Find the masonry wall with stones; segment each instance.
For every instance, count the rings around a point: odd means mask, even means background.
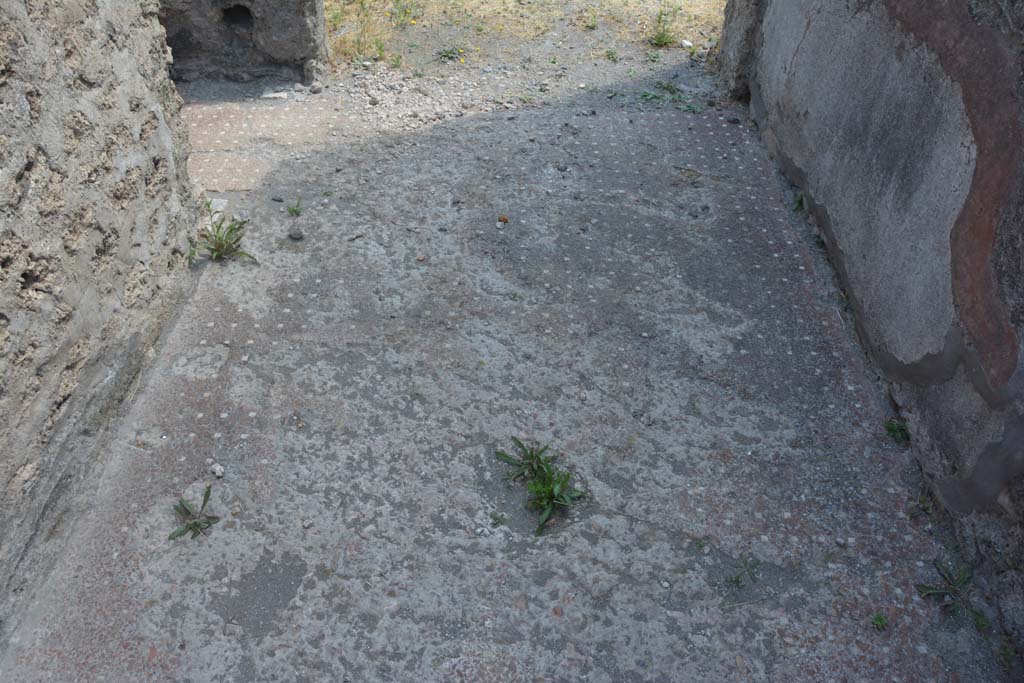
[[[172,75],[184,80],[212,76],[237,80],[247,80],[257,77],[273,76],[312,81],[318,76],[326,56],[323,0],[161,0],[161,20],[165,26],[173,57]]]
[[[63,522],[66,493],[101,455],[102,424],[133,385],[140,363],[156,332],[171,296],[180,287],[186,236],[196,221],[195,201],[186,175],[187,141],[177,116],[181,102],[167,74],[167,51],[156,0],[0,0],[0,411],[0,593],[9,601],[19,592],[14,569],[24,570]]]
[[[1024,331],[1024,2],[991,0],[730,0],[720,58],[723,75],[736,97],[747,98],[765,140],[817,219],[855,314],[862,339],[891,384],[893,398],[911,426],[919,459],[936,498],[955,521],[965,553],[979,571],[978,581],[1001,604],[1005,624],[1020,644],[1024,640]]]

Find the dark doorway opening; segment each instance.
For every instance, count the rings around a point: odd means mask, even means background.
[[[254,18],[251,10],[243,5],[234,5],[224,9],[222,13],[222,18],[225,24],[235,29],[247,31],[251,31],[254,25]]]

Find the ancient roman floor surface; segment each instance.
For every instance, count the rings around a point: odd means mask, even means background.
[[[523,52],[412,73],[375,63],[337,77],[317,94],[274,83],[182,83],[193,147],[189,171],[219,209],[251,220],[245,246],[257,259],[194,265],[194,289],[158,346],[106,449],[100,476],[68,532],[67,551],[39,590],[4,658],[5,681],[368,682],[996,681],[1002,675],[992,651],[967,618],[953,618],[916,594],[914,583],[938,581],[932,560],[950,557],[951,540],[924,502],[912,453],[885,436],[891,404],[863,352],[815,231],[777,172],[744,108],[717,95],[711,76],[679,49],[654,62],[643,47],[622,45],[619,60],[602,59],[567,28]],[[511,437],[549,446],[586,496],[536,534],[525,485],[509,483],[494,450],[512,448]],[[179,495],[198,498],[208,482],[216,522],[205,536],[168,541]]]

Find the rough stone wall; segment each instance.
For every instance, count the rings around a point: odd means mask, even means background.
[[[186,175],[187,141],[176,118],[181,102],[167,74],[167,53],[156,0],[0,0],[0,407],[0,588],[7,600],[17,589],[11,579],[35,541],[43,541],[60,521],[61,493],[72,487],[94,457],[97,429],[118,398],[127,392],[171,292],[179,287],[186,233],[196,224],[195,201]]]
[[[720,60],[723,76],[736,97],[747,97],[764,137],[818,221],[854,311],[864,343],[892,383],[894,397],[911,426],[922,465],[937,498],[955,518],[964,550],[980,570],[979,579],[1001,606],[1005,623],[1019,644],[1024,644],[1024,296],[1024,1],[1020,0],[730,0]]]
[[[173,54],[173,75],[184,80],[200,77],[215,77],[242,80],[263,76],[299,78],[309,81],[315,79],[326,58],[324,11],[323,0],[161,0],[161,16]]]

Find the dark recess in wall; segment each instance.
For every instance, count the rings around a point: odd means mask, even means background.
[[[246,81],[266,77],[312,81],[321,71],[326,52],[324,33],[323,0],[160,0],[159,18],[166,30],[167,42],[172,50],[172,78],[183,81],[206,78]]]
[[[237,30],[251,31],[254,25],[254,18],[250,9],[242,5],[234,5],[223,10],[222,15],[224,23]]]

